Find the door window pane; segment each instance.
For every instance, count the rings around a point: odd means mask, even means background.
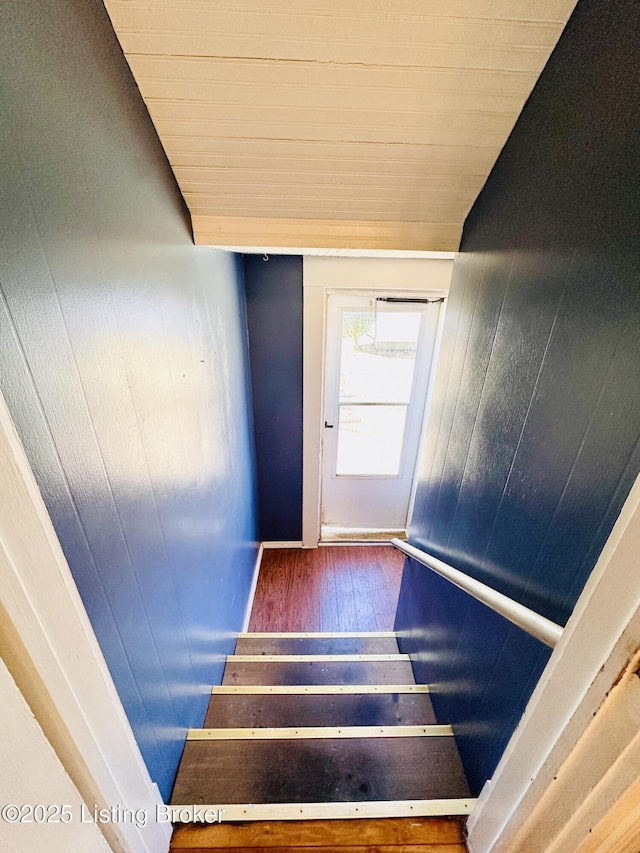
[[[399,476],[407,407],[403,405],[388,406],[380,405],[361,406],[355,405],[340,405],[336,474],[344,476]]]
[[[409,403],[411,394],[421,319],[421,311],[354,311],[344,310],[342,317],[342,333],[340,375],[340,402],[397,403]]]

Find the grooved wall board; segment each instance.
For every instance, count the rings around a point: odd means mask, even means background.
[[[201,0],[106,0],[109,14],[193,217],[196,242],[225,245],[436,250],[453,251],[458,247],[463,221],[491,169],[575,5],[575,0],[545,0],[539,3],[480,0],[461,2],[403,0],[392,7],[382,2],[344,5],[336,0],[281,0],[262,9],[246,0],[209,5]],[[357,243],[357,232],[346,229],[337,235],[325,223],[335,221],[429,224],[430,228],[418,228],[412,241],[403,240],[401,228],[374,233],[372,244]],[[287,237],[270,243],[260,220],[306,221],[313,231],[309,237],[289,225]],[[244,219],[253,236],[238,240],[237,219]],[[215,216],[216,228],[200,219]],[[362,146],[368,149],[368,159],[359,157]],[[322,162],[314,159],[322,148]]]
[[[221,215],[192,214],[193,231],[196,243],[204,245],[229,245],[241,247],[263,246],[321,248],[342,248],[420,251],[427,247],[429,251],[452,251],[451,246],[458,246],[462,230],[462,222],[418,222],[399,219],[387,222],[379,214],[377,219],[371,219],[371,211],[368,207],[364,214],[367,218],[350,219],[337,217],[318,219],[318,209],[314,207],[314,216],[295,218],[256,215],[256,209],[252,207],[252,216],[237,215],[231,216],[220,209]]]
[[[453,737],[425,738],[371,738],[277,741],[273,740],[187,741],[172,796],[172,803],[286,803],[428,799],[465,797],[469,794]]]
[[[464,240],[454,267],[446,320],[411,528],[412,538],[428,551],[558,623],[566,624],[640,470],[640,196],[638,192],[640,129],[638,121],[640,82],[637,45],[640,6],[631,0],[608,3],[588,0],[579,3],[466,223]],[[492,775],[549,658],[549,650],[441,578],[408,559],[400,597],[397,627],[403,630],[402,649],[414,655],[416,678],[442,686],[431,694],[437,715],[453,723],[472,791],[478,791]],[[434,655],[430,637],[438,637],[438,653]]]
[[[382,661],[364,662],[301,662],[279,663],[273,662],[227,663],[222,684],[267,685],[271,684],[294,685],[317,684],[390,684],[415,683],[411,663],[406,660],[397,662]]]
[[[302,437],[303,403],[302,399],[303,347],[302,321],[303,313],[303,259],[295,256],[271,256],[266,264],[260,255],[245,254],[242,262],[247,313],[257,484],[258,534],[261,541],[299,541],[302,537]]]
[[[410,725],[431,724],[436,722],[429,694],[342,694],[304,695],[298,694],[266,695],[262,694],[212,695],[204,723],[204,728],[219,728],[241,726],[251,727],[378,725]]]
[[[40,0],[36,3],[1,4],[0,167],[0,385],[68,563],[149,772],[165,799],[169,795],[187,727],[202,721],[208,701],[207,686],[221,678],[224,655],[232,650],[234,633],[241,626],[256,559],[256,519],[252,415],[249,400],[246,323],[240,259],[219,252],[194,249],[188,215],[144,105],[137,92],[102,3],[79,0]]]

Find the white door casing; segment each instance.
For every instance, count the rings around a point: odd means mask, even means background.
[[[402,258],[315,256],[303,256],[303,288],[304,292],[303,331],[303,547],[317,547],[320,536],[320,498],[323,427],[324,357],[325,312],[328,292],[332,290],[403,290],[409,292],[421,291],[433,298],[447,296],[453,267],[453,254],[435,253],[433,258]]]

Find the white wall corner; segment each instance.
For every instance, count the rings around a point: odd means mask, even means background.
[[[0,703],[5,736],[0,739],[0,786],[3,809],[1,836],[3,850],[14,850],[23,853],[66,853],[71,850],[81,850],[85,853],[109,853],[109,846],[97,823],[86,819],[91,813],[91,808],[82,798],[63,767],[2,660],[0,658]],[[50,819],[51,823],[43,821],[42,817]]]
[[[101,808],[121,807],[143,809],[148,818],[144,827],[131,822],[98,824],[109,847],[117,853],[165,853],[170,844],[171,824],[156,822],[156,806],[163,804],[158,789],[150,778],[68,566],[4,399],[0,394],[0,642],[7,668],[84,803]]]

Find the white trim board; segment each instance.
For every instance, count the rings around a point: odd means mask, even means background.
[[[492,778],[481,792],[476,809],[468,824],[469,853],[519,853],[531,848],[514,844],[563,766],[574,753],[575,748],[640,643],[640,573],[637,566],[640,549],[640,476],[634,484],[610,536],[528,704],[524,714]],[[567,822],[580,804],[567,795],[562,802]]]
[[[317,544],[318,547],[326,548],[333,547],[339,548],[344,547],[354,548],[363,547],[392,547],[390,540],[364,540],[360,539],[348,540],[325,540],[321,539]]]
[[[245,615],[243,621],[241,633],[246,633],[248,630],[253,604],[255,596],[264,548],[264,543],[260,543],[257,554],[254,569],[251,586],[245,610]]]
[[[311,820],[404,817],[468,815],[474,807],[476,800],[470,797],[453,799],[384,801],[267,804],[254,803],[250,804],[181,805],[177,804],[168,806],[168,811],[174,823],[191,823],[194,819],[194,809],[200,814],[207,812],[220,813],[222,822],[270,820]]]
[[[321,248],[263,246],[244,246],[212,245],[211,247],[224,251],[243,254],[311,256],[334,257],[368,257],[383,258],[442,259],[455,259],[455,252],[382,249]]]
[[[264,685],[260,686],[244,685],[220,685],[212,687],[212,694],[221,695],[329,695],[354,694],[425,694],[431,692],[428,685],[407,684],[401,685],[343,684],[345,685]]]
[[[343,663],[348,662],[393,662],[400,661],[409,662],[410,658],[408,654],[393,653],[389,654],[379,654],[263,654],[244,654],[239,654],[227,656],[227,664],[232,665],[239,663],[292,663],[325,662]]]
[[[430,373],[427,386],[427,391],[418,446],[418,456],[413,478],[407,515],[407,535],[398,538],[408,538],[408,530],[413,514],[419,481],[419,477],[422,455],[425,444],[429,416],[437,372],[446,315],[446,304],[440,307],[438,322],[436,330],[433,352],[430,368]]]
[[[261,544],[264,549],[299,549],[303,547],[303,541],[282,540],[284,541],[266,541]]]
[[[414,292],[419,291],[434,297],[447,296],[454,262],[450,257],[434,259],[315,256],[304,255],[303,260],[303,534],[303,548],[316,548],[320,539],[320,501],[323,429],[322,422],[324,391],[325,326],[327,292],[345,290]]]
[[[7,668],[84,802],[101,808],[115,806],[143,808],[151,815],[162,800],[147,771],[48,514],[4,399],[0,396],[0,588],[2,596],[0,611],[0,643]],[[102,823],[98,825],[111,849],[120,853],[164,853],[169,847],[171,826],[150,820],[143,828],[131,823]]]
[[[374,638],[390,638],[395,639],[397,636],[396,632],[390,631],[364,631],[362,632],[244,632],[238,635],[238,639],[351,639]]]
[[[188,729],[187,741],[236,740],[312,739],[359,739],[418,737],[453,737],[451,725],[430,725],[349,726],[333,727],[294,727],[226,728],[214,728]]]

